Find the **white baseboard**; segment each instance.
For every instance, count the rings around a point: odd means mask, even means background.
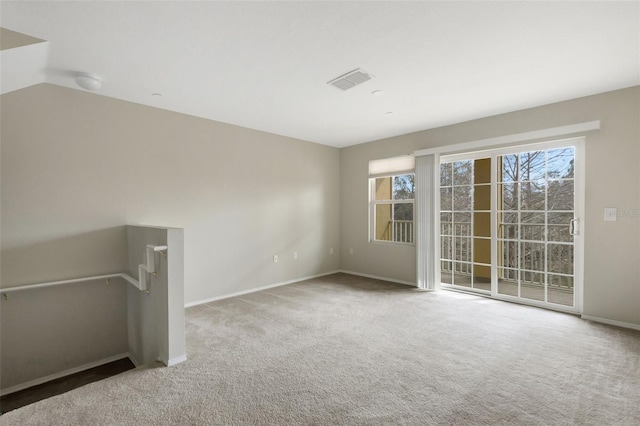
[[[132,358],[127,352],[122,354],[114,355],[106,358],[56,373],[7,388],[0,391],[0,395],[3,396],[13,393],[35,386],[57,379],[90,369],[96,367],[125,358],[129,358],[136,366],[136,364]]]
[[[130,353],[128,353],[127,356],[134,365],[136,368],[141,366],[142,364]]]
[[[183,362],[187,360],[187,356],[188,355],[184,354],[183,355],[169,359],[165,364],[168,367],[170,367]]]
[[[417,284],[412,282],[400,280],[384,277],[368,274],[361,273],[347,270],[340,270],[339,272],[347,274],[359,276],[373,279],[402,284],[414,287],[417,287]]]
[[[160,354],[157,360],[158,361],[162,363],[167,367],[170,367],[174,365],[178,364],[187,360],[187,355],[185,354],[169,359],[168,358],[165,354]]]
[[[243,295],[261,291],[277,287],[295,283],[307,280],[321,277],[341,272],[343,271],[336,270],[320,274],[298,278],[291,280],[268,285],[247,290],[228,294],[211,298],[201,300],[193,302],[186,303],[184,308],[187,308],[203,304],[225,299]]]
[[[636,324],[632,323],[624,322],[603,318],[593,316],[585,315],[581,315],[581,318],[587,320],[606,324],[636,330],[640,330],[640,324]]]

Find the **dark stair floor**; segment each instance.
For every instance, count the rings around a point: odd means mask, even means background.
[[[134,364],[127,358],[123,358],[109,363],[51,381],[16,392],[0,397],[0,411],[4,413],[47,398],[64,393],[71,390],[121,373],[128,370],[135,368]]]

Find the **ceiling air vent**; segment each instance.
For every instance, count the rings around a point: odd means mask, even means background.
[[[371,75],[360,69],[356,69],[351,71],[328,82],[327,84],[331,84],[331,85],[344,91],[369,80],[373,77]]]

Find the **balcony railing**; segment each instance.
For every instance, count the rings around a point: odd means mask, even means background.
[[[517,282],[517,270],[520,262],[523,270],[520,275],[520,284],[535,287],[544,287],[545,283],[545,247],[544,240],[545,224],[523,224],[523,231],[531,240],[525,253],[520,253],[521,262],[518,261],[518,240],[499,240],[499,280]],[[441,238],[440,247],[443,260],[455,260],[455,262],[442,262],[441,268],[443,272],[452,272],[457,275],[471,277],[473,260],[472,255],[472,227],[470,222],[443,222],[441,224],[441,235],[453,238]],[[569,229],[567,224],[546,224],[550,237],[559,241],[547,241],[551,243],[555,242],[570,247],[570,243],[560,242],[569,235],[562,232]],[[558,282],[546,284],[548,288],[570,290],[574,289],[570,274],[554,274],[561,278]],[[452,259],[447,258],[452,255]]]
[[[398,242],[409,243],[414,243],[414,222],[412,221],[399,220],[391,222],[393,229],[394,241]]]

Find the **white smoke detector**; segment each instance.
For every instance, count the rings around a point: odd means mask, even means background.
[[[344,91],[349,89],[355,86],[370,80],[373,76],[369,74],[361,69],[355,69],[326,83],[332,85],[335,87]]]

